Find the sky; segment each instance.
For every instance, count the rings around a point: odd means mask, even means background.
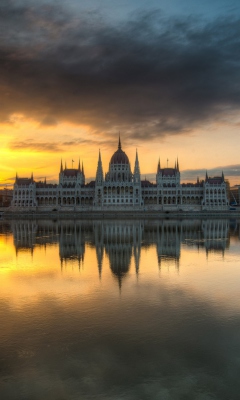
[[[196,181],[197,177],[204,178],[206,169],[211,176],[221,174],[222,170],[231,184],[240,184],[239,135],[240,115],[240,5],[238,1],[214,0],[209,1],[181,0],[156,1],[74,0],[38,0],[0,0],[0,186],[12,185],[17,174],[22,177],[34,175],[35,180],[57,181],[61,158],[68,168],[77,167],[79,158],[84,164],[85,174],[88,181],[95,178],[99,148],[102,156],[104,172],[107,172],[111,156],[116,149],[120,131],[123,150],[127,153],[133,170],[136,148],[138,152],[142,176],[154,181],[159,157],[162,167],[173,166],[178,157],[182,181]]]

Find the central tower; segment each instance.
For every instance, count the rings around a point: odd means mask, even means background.
[[[130,165],[128,157],[124,151],[122,149],[120,137],[119,135],[118,149],[112,156],[109,165],[109,170],[107,174],[106,175],[106,182],[132,182],[133,175],[132,174]]]
[[[120,137],[119,136],[118,148],[112,156],[109,165],[109,169],[105,176],[105,180],[103,180],[103,172],[101,158],[99,157],[95,185],[95,205],[108,207],[111,206],[120,206],[125,208],[131,206],[142,206],[140,170],[137,152],[136,155],[134,173],[132,173],[130,163],[127,155],[122,149]]]

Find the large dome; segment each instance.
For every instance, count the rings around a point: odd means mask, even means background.
[[[110,163],[113,164],[129,164],[129,160],[125,152],[120,149],[119,149],[112,155]]]
[[[118,149],[112,156],[110,162],[110,164],[129,164],[129,160],[128,157],[125,152],[121,149],[121,145],[120,138],[119,139]]]

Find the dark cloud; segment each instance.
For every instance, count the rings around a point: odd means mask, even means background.
[[[239,177],[240,173],[240,164],[235,164],[237,165],[221,166],[220,166],[213,168],[207,170],[209,176],[221,176],[222,172],[224,173],[226,179],[231,178]],[[206,173],[206,169],[188,169],[190,170],[185,170],[181,172],[181,178],[184,180],[190,180],[195,179],[196,181],[197,176],[201,178],[204,178]]]
[[[33,150],[39,152],[52,152],[52,151],[56,152],[61,151],[61,147],[60,149],[59,144],[51,142],[36,142],[30,139],[28,139],[24,141],[11,142],[10,144],[10,148],[14,150]]]
[[[180,171],[181,175],[181,180],[184,181],[191,181],[196,182],[198,177],[201,179],[205,179],[206,172],[207,170],[208,176],[214,177],[212,176],[221,176],[223,172],[226,179],[231,179],[231,181],[235,179],[234,178],[238,177],[239,179],[240,171],[240,163],[235,165],[223,166],[219,166],[212,168],[205,170],[207,169],[192,169],[184,170]],[[147,173],[142,175],[142,179],[146,179],[152,181],[156,181],[156,173]],[[157,167],[156,165],[156,170],[157,172]]]
[[[91,125],[95,132],[103,132],[109,136],[120,129],[127,136],[139,140],[154,139],[158,136],[185,132],[205,122],[212,122],[240,108],[240,20],[235,17],[230,17],[206,23],[190,18],[165,18],[160,12],[139,14],[125,22],[112,26],[101,18],[91,14],[72,15],[63,8],[51,5],[29,7],[27,2],[18,3],[2,0],[0,6],[0,86],[2,102],[0,117],[2,121],[7,121],[12,113],[23,113],[37,119],[43,125],[51,125],[63,121],[68,121]]]
[[[41,122],[41,126],[55,126],[59,123],[58,122],[54,117],[49,116],[45,116]]]
[[[15,141],[10,142],[9,147],[14,150],[33,150],[39,152],[53,152],[51,151],[57,152],[62,151],[68,147],[73,147],[79,145],[88,145],[90,146],[98,144],[100,142],[89,139],[77,138],[79,139],[71,138],[67,141],[52,142],[54,141],[45,142],[37,141],[30,138],[25,139],[27,140],[19,141]],[[117,144],[113,141],[102,141],[101,143],[103,147],[115,144]]]

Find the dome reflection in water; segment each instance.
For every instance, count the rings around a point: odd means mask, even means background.
[[[240,386],[238,376],[240,349],[239,327],[240,321],[239,289],[240,271],[239,222],[225,219],[216,220],[138,220],[116,221],[111,220],[79,221],[68,221],[20,220],[1,223],[0,250],[0,309],[1,319],[0,342],[1,377],[0,397],[4,399],[80,399],[238,399]]]

